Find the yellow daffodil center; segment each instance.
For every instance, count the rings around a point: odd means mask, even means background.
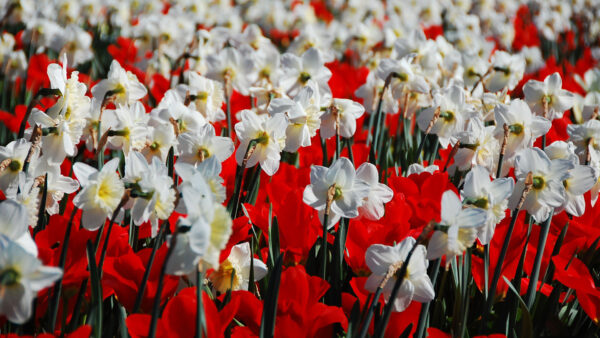
[[[301,72],[299,76],[299,82],[303,83],[301,84],[306,84],[311,77],[311,75],[305,72]]]
[[[20,275],[14,268],[9,268],[5,270],[0,272],[0,285],[9,287],[14,285],[17,284],[19,279]]]
[[[336,200],[342,197],[343,193],[342,194],[342,189],[338,186],[336,185],[334,189],[333,201],[334,200]]]
[[[102,181],[102,182],[98,188],[98,192],[97,193],[99,198],[104,201],[109,198],[111,198],[111,190],[108,184],[108,182],[104,181]]]
[[[267,145],[269,142],[269,136],[267,132],[265,131],[261,131],[256,138],[258,143],[263,145]]]
[[[535,176],[534,178],[533,176],[533,188],[537,190],[539,190],[543,189],[545,185],[545,181],[543,177],[539,176]]]
[[[197,157],[201,160],[199,161],[203,161],[209,157],[210,157],[210,153],[209,150],[204,147],[199,147],[197,153]]]
[[[208,97],[208,93],[203,91],[199,92],[198,92],[196,96],[196,100],[202,101],[206,101]]]
[[[214,286],[220,293],[224,293],[230,289],[234,290],[238,288],[240,284],[240,282],[236,275],[236,269],[228,259],[227,259],[220,264],[219,269],[211,274],[210,278]]]
[[[260,78],[269,78],[271,74],[271,71],[269,67],[266,67],[262,69],[259,74]]]
[[[522,124],[514,124],[509,126],[509,130],[512,134],[519,135],[522,133],[524,128]]]
[[[440,113],[440,117],[444,119],[445,122],[449,122],[448,123],[453,121],[455,117],[454,113],[451,111],[445,111]]]
[[[465,204],[467,204],[475,206],[479,208],[486,209],[487,209],[488,205],[489,202],[488,202],[487,198],[483,197],[482,198],[472,199],[467,199],[465,200]]]
[[[14,172],[18,172],[21,168],[22,166],[20,162],[16,160],[12,160],[9,165],[8,167],[10,171]]]

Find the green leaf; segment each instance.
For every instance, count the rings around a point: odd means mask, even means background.
[[[360,323],[360,302],[358,299],[354,304],[351,311],[348,323],[348,328],[346,333],[346,337],[351,337],[354,335],[354,331],[359,328],[358,326]]]
[[[128,330],[126,324],[127,313],[124,307],[120,304],[118,305],[119,309],[119,331],[120,337],[124,338],[128,338],[129,337]]]
[[[147,264],[139,289],[134,305],[132,313],[136,313],[139,311],[147,283],[156,253],[159,247],[162,243],[162,239],[165,233],[165,229],[169,227],[168,219],[162,225],[156,238],[153,246],[152,251]]]
[[[530,313],[526,304],[520,296],[512,284],[507,278],[503,276],[503,278],[510,289],[512,291],[519,302],[520,307],[522,315],[521,320],[521,331],[518,337],[525,338],[529,338],[533,337],[533,325]]]
[[[276,215],[272,220],[271,224],[269,228],[269,260],[272,266],[275,267],[275,261],[280,254],[280,246],[278,228],[278,223]]]
[[[277,306],[282,268],[282,255],[278,255],[273,269],[270,274],[269,282],[269,286],[264,300],[264,304],[260,330],[260,337],[262,338],[274,336],[276,316],[277,312]]]
[[[87,256],[90,273],[90,277],[92,293],[92,311],[90,312],[95,315],[89,317],[92,322],[93,331],[95,337],[102,337],[102,317],[103,313],[102,308],[102,292],[100,280],[98,270],[96,264],[95,258],[95,254],[91,240],[88,240],[86,247],[87,251]]]

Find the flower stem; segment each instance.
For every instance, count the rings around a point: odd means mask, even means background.
[[[49,307],[51,312],[49,318],[49,324],[50,332],[54,332],[58,311],[60,300],[60,296],[62,289],[62,277],[55,283],[52,296]],[[60,257],[58,267],[64,270],[68,249],[73,221],[74,217],[78,210],[75,206],[69,220],[62,245]],[[64,327],[61,329],[64,330]]]
[[[420,338],[424,337],[425,329],[428,321],[431,302],[426,303],[422,304],[421,310],[417,327],[415,334],[415,337]],[[431,271],[430,272],[430,277],[433,285],[435,285],[441,264],[441,258],[436,259]]]
[[[197,310],[196,317],[196,329],[195,338],[201,338],[205,336],[206,330],[205,319],[203,310],[203,306],[202,297],[203,292],[202,285],[203,287],[204,274],[201,269],[199,265],[196,270],[196,278],[197,282],[196,289]]]
[[[382,125],[382,112],[383,96],[386,90],[389,86],[393,78],[398,76],[398,74],[394,72],[388,75],[385,80],[384,86],[381,91],[379,97],[377,106],[375,114],[371,116],[375,120],[373,121],[374,129],[374,133],[371,133],[371,124],[369,130],[369,134],[367,141],[367,146],[369,145],[368,141],[370,138],[373,142],[370,153],[369,160],[370,163],[375,164],[376,160],[376,152],[379,145],[378,143]]]
[[[254,151],[258,143],[258,139],[252,139],[249,143],[244,157],[241,166],[238,166],[238,171],[236,172],[234,194],[230,202],[230,206],[231,216],[233,220],[237,217],[243,186],[243,179],[248,159],[250,158]]]
[[[496,178],[500,178],[502,173],[502,167],[507,143],[509,134],[509,129],[507,124],[506,123],[503,125],[504,133],[503,140],[500,151],[498,164],[497,169]]]
[[[158,234],[156,238],[153,246],[152,251],[147,264],[136,298],[132,312],[132,313],[136,313],[139,311],[149,276],[155,257],[157,251],[161,244],[164,237],[165,231],[169,226],[168,221],[165,221],[161,226]]]
[[[537,250],[531,275],[525,299],[528,308],[531,311],[533,304],[535,300],[537,282],[538,282],[542,259],[553,215],[553,212],[551,212],[547,220],[543,223],[541,228],[540,233]]]
[[[532,187],[532,175],[530,171],[527,177],[524,190],[522,193],[521,198],[517,206],[512,212],[512,216],[499,257],[498,258],[486,300],[486,305],[482,317],[480,327],[480,332],[483,330],[492,307],[494,299],[504,260],[506,256],[512,235],[520,210],[525,199]]]
[[[157,286],[155,299],[153,304],[152,313],[148,336],[150,338],[154,338],[156,335],[156,330],[160,309],[164,279],[168,262],[173,251],[176,246],[179,227],[176,227],[175,231],[172,235],[170,245],[164,260],[160,273]]]

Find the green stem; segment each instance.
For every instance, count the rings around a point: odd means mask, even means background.
[[[204,274],[201,270],[199,265],[196,270],[196,278],[197,282],[196,289],[197,287],[196,294],[197,305],[196,322],[196,329],[195,338],[201,338],[205,336],[206,330],[205,322],[204,318],[202,296],[203,292],[202,287],[204,278]]]
[[[494,301],[496,291],[498,282],[501,274],[503,263],[505,259],[516,222],[520,210],[517,206],[513,211],[511,220],[496,266],[494,272],[492,280],[486,300],[486,303],[480,326],[480,334],[483,330],[485,326]]]
[[[152,310],[152,315],[149,329],[148,338],[154,338],[156,335],[156,328],[159,315],[162,296],[162,292],[164,281],[164,277],[166,273],[167,264],[173,251],[176,246],[179,227],[176,227],[175,231],[171,238],[171,242],[161,269],[158,281],[155,298]]]
[[[371,127],[369,130],[369,139],[372,135],[373,144],[371,148],[369,159],[369,163],[376,164],[376,152],[379,145],[379,135],[381,131],[382,119],[382,112],[383,96],[387,88],[390,85],[392,78],[400,76],[396,73],[391,73],[386,77],[384,85],[380,93],[376,111],[375,116],[374,127],[375,129],[373,134],[371,134]]]
[[[540,236],[538,241],[538,245],[532,272],[529,283],[525,300],[528,308],[531,311],[535,299],[537,282],[538,282],[540,269],[544,251],[553,215],[553,212],[551,212],[548,218],[542,225],[540,232]]]
[[[327,238],[328,230],[327,232],[328,227],[327,225],[329,216],[328,212],[325,212],[323,218],[323,227],[322,246],[321,251],[322,257],[321,274],[320,274],[322,279],[326,281],[326,277],[327,253]]]
[[[54,332],[58,311],[60,300],[60,296],[62,289],[62,278],[55,283],[53,291],[52,298],[50,302],[50,308],[51,314],[49,318],[50,320],[49,324],[50,332]],[[68,249],[73,221],[74,217],[78,210],[76,207],[75,207],[67,224],[67,227],[62,245],[61,253],[59,261],[58,267],[64,270]],[[60,329],[64,330],[64,326]]]
[[[420,314],[417,328],[415,333],[415,337],[419,338],[423,338],[425,333],[425,329],[427,326],[429,315],[429,311],[431,302],[427,302],[422,305]],[[433,285],[435,286],[439,272],[441,264],[441,258],[436,259],[431,271],[430,272],[430,278]]]
[[[149,276],[155,257],[156,253],[162,242],[166,229],[169,225],[168,221],[164,222],[160,228],[159,233],[155,240],[150,257],[149,258],[136,298],[132,312],[132,313],[136,313],[139,311]]]

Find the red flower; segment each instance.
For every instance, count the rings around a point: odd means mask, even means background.
[[[503,278],[503,276],[510,280],[514,277],[520,256],[522,252],[526,238],[527,226],[524,222],[525,213],[521,212],[516,222],[507,253],[501,270],[501,274],[496,292],[504,295],[508,288]],[[494,235],[490,244],[490,261],[488,275],[491,282],[498,260],[499,255],[505,239],[511,218],[508,214],[502,222],[497,225]],[[483,259],[473,254],[472,259],[472,274],[477,287],[483,291],[484,277],[484,270]],[[526,253],[529,256],[535,256],[535,251]]]
[[[333,98],[356,99],[354,93],[361,85],[365,83],[369,72],[367,67],[356,68],[346,62],[341,62],[337,60],[326,65],[332,71],[332,76],[328,83],[331,89]]]
[[[160,102],[162,99],[166,91],[169,89],[170,85],[169,80],[160,74],[154,74],[151,79],[150,85],[149,85],[151,93],[156,102]]]
[[[326,305],[318,301],[329,288],[328,283],[320,278],[307,275],[303,266],[287,268],[282,274],[279,292],[279,298],[278,302],[275,335],[281,337],[332,337],[334,324],[340,324],[344,330],[347,328],[348,322],[341,308]]]
[[[512,50],[519,50],[526,46],[530,47],[533,46],[539,46],[540,42],[537,29],[531,18],[531,15],[528,6],[524,4],[519,8],[515,16],[514,23],[514,27],[515,31],[520,33],[515,35],[512,45]]]
[[[588,316],[597,324],[600,316],[600,289],[595,286],[594,280],[590,273],[588,268],[582,261],[577,258],[569,258],[562,256],[556,256],[551,259],[556,267],[555,274],[555,279],[567,287],[576,291],[577,298],[581,306]]]
[[[110,45],[107,48],[108,53],[116,60],[122,65],[127,64],[133,64],[138,61],[137,55],[138,51],[136,46],[134,40],[123,37],[117,37],[116,44]]]
[[[4,126],[6,126],[11,132],[16,133],[19,131],[20,125],[25,115],[28,106],[22,105],[16,105],[14,114],[4,111],[0,111],[0,122],[2,122]],[[26,126],[27,127],[29,126],[28,122]]]
[[[193,335],[197,331],[196,322],[197,305],[196,298],[196,287],[183,289],[167,303],[161,317],[157,323],[157,336],[181,337],[188,337]],[[203,293],[203,307],[206,325],[206,335],[209,337],[223,337],[225,331],[239,307],[240,302],[238,297],[232,297],[231,301],[219,312],[214,303],[206,293]],[[133,338],[138,337],[146,337],[148,334],[151,316],[146,314],[133,314],[128,317],[126,321],[129,333]]]
[[[50,84],[49,79],[47,75],[47,69],[48,65],[54,62],[54,60],[50,60],[46,54],[36,54],[31,57],[29,62],[29,66],[27,72],[27,76],[26,85],[27,89],[35,94],[41,87],[47,88]]]

